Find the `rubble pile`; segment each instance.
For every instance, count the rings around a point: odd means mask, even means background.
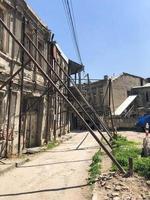
[[[122,177],[120,174],[113,172],[108,172],[110,173],[100,175],[100,176],[97,182],[98,187],[101,194],[101,198],[102,196],[104,200],[150,200],[150,181],[146,181],[142,178],[138,176],[135,175],[134,177],[126,178]]]

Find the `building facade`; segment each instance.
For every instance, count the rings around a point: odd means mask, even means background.
[[[128,96],[130,93],[131,88],[137,86],[142,86],[145,82],[143,78],[126,73],[122,73],[122,74],[116,77],[112,77],[104,76],[104,79],[88,84],[84,84],[83,87],[83,92],[86,97],[91,104],[95,107],[95,109],[99,114],[104,110],[108,110],[109,106],[111,109],[111,111],[116,110]]]
[[[150,83],[146,83],[145,85],[137,87],[133,87],[131,90],[131,94],[133,95],[137,95],[137,98],[136,98],[134,103],[135,107],[135,113],[136,111],[137,115],[150,114]]]
[[[0,87],[4,85],[0,91],[0,156],[8,156],[14,154],[19,153],[26,148],[39,146],[69,132],[69,128],[68,107],[62,98],[57,93],[50,83],[45,78],[41,72],[32,61],[30,58],[10,36],[1,23],[0,24]],[[47,27],[29,7],[24,0],[0,0],[0,17],[15,36],[23,45],[30,54],[41,67],[44,72],[48,75],[59,88],[64,95],[68,95],[67,91],[62,83],[51,69],[52,68],[66,85],[68,80],[65,76],[61,68],[68,74],[68,60],[61,50],[57,43],[52,41],[52,32]],[[5,86],[4,84],[11,76],[17,72],[21,67],[21,69]],[[42,57],[41,54],[43,55],[50,65],[47,64]]]
[[[112,77],[104,76],[104,79],[86,84],[82,84],[82,92],[88,101],[94,108],[99,115],[103,117],[105,116],[105,117],[107,124],[111,124],[109,119],[111,114],[115,113],[115,111],[127,98],[130,94],[132,86],[133,87],[138,86],[142,86],[145,82],[145,80],[141,77],[135,76],[131,74],[126,73],[122,73],[122,74],[116,77]],[[73,127],[82,127],[82,125],[76,118],[73,113],[73,119],[74,123]],[[90,115],[92,114],[90,110],[89,111],[83,103],[84,108],[88,111]],[[86,120],[86,116],[84,116],[85,118]]]

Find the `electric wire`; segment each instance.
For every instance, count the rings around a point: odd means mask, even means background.
[[[63,5],[65,12],[69,27],[69,29],[70,29],[73,41],[73,42],[75,46],[76,53],[80,62],[81,65],[83,63],[82,60],[80,51],[78,39],[77,34],[77,30],[76,25],[74,12],[73,5],[71,0],[70,1],[68,0],[62,0]]]

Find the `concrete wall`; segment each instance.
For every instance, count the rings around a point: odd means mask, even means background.
[[[137,118],[133,118],[132,117],[128,118],[120,118],[116,119],[118,118],[114,119],[114,124],[117,129],[134,129],[135,127],[136,121],[137,123]]]
[[[150,87],[143,87],[145,86],[142,87],[132,88],[131,93],[135,95],[139,95],[138,96],[135,102],[136,107],[142,107],[149,108],[150,106]]]
[[[115,109],[120,106],[127,97],[129,94],[132,87],[139,86],[141,85],[141,78],[139,77],[134,76],[130,75],[123,73],[125,74],[123,74],[117,78],[112,81],[113,94],[114,100],[114,105]],[[112,104],[111,105],[112,107]]]
[[[83,84],[84,94],[89,102],[90,102],[99,114],[102,112],[104,107],[106,111],[107,110],[109,106],[109,82],[108,78],[105,78],[105,79],[94,82],[90,84]],[[111,78],[111,82],[112,88],[110,89],[111,93],[112,95],[113,93],[114,107],[115,109],[120,106],[130,93],[131,88],[137,86],[141,86],[141,84],[144,84],[144,80],[142,78],[132,75],[125,73],[115,78],[116,77],[113,77]],[[111,109],[113,112],[113,105],[112,96],[111,94],[110,103]],[[104,103],[103,101],[104,98]],[[103,106],[102,104],[103,102]]]

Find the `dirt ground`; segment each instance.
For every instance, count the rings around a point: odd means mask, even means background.
[[[91,190],[90,186],[87,186],[88,171],[92,156],[98,150],[98,146],[90,134],[88,136],[83,144],[79,150],[75,150],[75,149],[86,134],[86,132],[81,133],[71,133],[72,137],[70,140],[66,141],[55,148],[47,151],[37,156],[27,163],[7,173],[0,177],[0,200],[86,200],[91,199]]]
[[[59,145],[59,146],[51,150],[48,150],[45,152],[32,157],[31,156],[31,161],[7,173],[0,177],[0,200],[91,200],[89,199],[98,200],[104,200],[108,199],[119,200],[128,200],[126,199],[139,200],[144,199],[144,195],[149,193],[149,189],[143,179],[136,176],[132,178],[126,179],[119,176],[112,177],[107,181],[103,182],[100,181],[95,184],[95,188],[92,197],[92,192],[91,187],[87,185],[88,171],[92,156],[98,151],[99,147],[90,134],[88,136],[82,145],[79,150],[75,150],[78,145],[87,133],[83,132],[81,133],[71,133],[72,138]],[[118,132],[121,134],[128,137],[128,139],[136,141],[141,143],[145,135],[144,133],[138,133],[131,131],[125,131],[123,132]],[[105,154],[102,163],[102,173],[107,174],[111,167],[111,161]],[[113,195],[121,195],[123,190],[124,197],[118,196],[111,197]],[[116,187],[121,187],[120,191],[116,191]],[[129,193],[133,197],[129,199]]]
[[[136,175],[136,173],[133,177],[127,178],[121,178],[123,177],[117,174],[114,176],[110,176],[109,174],[109,170],[111,166],[111,162],[105,154],[102,161],[102,175],[100,176],[100,180],[96,183],[93,192],[93,200],[145,200],[150,200],[150,186],[148,186],[145,179]],[[142,146],[143,138],[145,137],[145,133],[141,133],[132,131],[122,131],[117,133],[125,136],[130,140],[138,142],[140,146]]]

